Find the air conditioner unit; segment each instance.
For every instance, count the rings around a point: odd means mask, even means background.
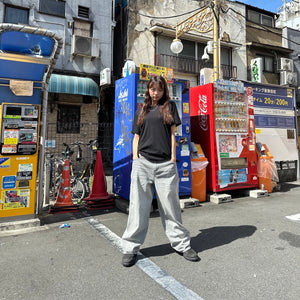
[[[280,73],[280,85],[286,85],[297,86],[297,74],[296,72],[282,71]]]
[[[278,60],[277,65],[278,72],[279,71],[288,71],[292,72],[294,71],[293,64],[293,60],[288,58],[284,58],[282,57]]]
[[[72,37],[71,50],[71,54],[74,55],[84,56],[93,57],[99,57],[99,40],[94,38],[74,35]]]
[[[107,68],[103,69],[100,73],[100,86],[106,85],[110,85],[111,83],[111,72],[110,68]]]

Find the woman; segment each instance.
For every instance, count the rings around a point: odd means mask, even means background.
[[[151,206],[155,187],[157,199],[158,207],[164,229],[172,247],[186,259],[192,261],[199,261],[200,259],[197,254],[190,246],[190,237],[189,233],[182,225],[180,204],[178,192],[179,186],[179,181],[176,163],[176,143],[175,136],[176,126],[180,125],[181,123],[175,103],[170,101],[167,84],[164,78],[160,76],[155,76],[150,79],[146,89],[144,102],[142,108],[136,112],[133,124],[132,131],[134,135],[133,144],[133,161],[131,177],[130,198],[130,205],[127,226],[122,238],[123,249],[123,253],[122,263],[124,267],[129,267],[135,264],[138,250],[145,240],[148,227]]]

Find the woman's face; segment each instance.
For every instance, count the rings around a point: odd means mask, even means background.
[[[161,98],[162,98],[164,93],[164,89],[161,87],[159,83],[155,82],[154,82],[149,89],[149,94],[152,100],[152,105],[156,105]]]

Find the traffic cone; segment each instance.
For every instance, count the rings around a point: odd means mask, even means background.
[[[97,152],[95,168],[94,173],[94,177],[92,187],[92,191],[89,196],[83,199],[86,203],[85,207],[88,209],[104,209],[113,208],[114,206],[114,202],[113,195],[107,193],[105,185],[105,179],[103,169],[101,152],[99,149]]]
[[[77,206],[73,204],[71,194],[70,173],[70,168],[69,161],[67,158],[64,163],[61,180],[59,185],[58,192],[55,204],[49,208],[49,213],[58,213],[71,212],[78,211],[78,210]]]

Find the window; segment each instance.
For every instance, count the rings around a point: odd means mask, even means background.
[[[64,17],[65,17],[65,1],[61,0],[40,0],[39,3],[39,9],[40,13],[43,13],[57,16]]]
[[[269,16],[264,15],[260,16],[262,17],[262,24],[268,26],[273,27],[273,18]]]
[[[252,22],[259,24],[261,24],[267,26],[274,27],[274,21],[272,16],[267,15],[260,13],[256,11],[250,10],[248,10],[247,13],[247,19]]]
[[[274,72],[274,58],[269,56],[265,56],[264,59],[264,71],[269,72]]]
[[[64,105],[58,105],[57,118],[57,133],[80,133],[80,106]]]
[[[5,23],[22,24],[29,24],[29,11],[30,10],[21,8],[10,6],[5,6],[5,16],[4,21]]]
[[[256,23],[260,24],[260,15],[259,13],[254,11],[248,10],[248,20],[253,22]]]
[[[78,36],[91,37],[92,37],[92,24],[91,22],[75,19],[73,25],[73,34]]]
[[[184,57],[195,58],[195,43],[191,41],[185,40],[181,40],[183,44],[183,48],[182,52],[178,54],[179,57],[182,56]]]

